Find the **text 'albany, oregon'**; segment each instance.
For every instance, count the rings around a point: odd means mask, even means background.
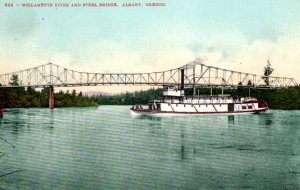
[[[3,4],[5,5],[4,6],[8,8],[17,7],[51,7],[67,7],[85,7],[89,8],[98,7],[145,7],[162,7],[167,6],[165,2],[146,2],[148,3],[132,2],[114,3],[115,2],[107,3],[17,3],[7,2]]]

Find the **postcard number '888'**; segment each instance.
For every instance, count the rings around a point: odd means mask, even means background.
[[[5,3],[5,7],[13,7],[13,3]]]

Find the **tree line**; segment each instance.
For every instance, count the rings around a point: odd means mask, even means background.
[[[127,92],[125,93],[108,96],[93,96],[92,95],[91,100],[95,102],[99,105],[121,105],[146,104],[151,100],[154,99],[160,99],[161,95],[162,95],[163,89],[155,89],[153,88],[145,91]]]
[[[30,87],[24,88],[26,87],[19,87],[19,82],[18,75],[13,75],[10,79],[10,85],[14,87],[0,87],[0,100],[5,108],[19,108],[23,107],[27,108],[32,107],[49,107],[49,92],[48,94],[49,89],[47,86],[40,91],[36,91],[34,88]],[[74,89],[71,93],[68,91],[64,92],[60,90],[58,93],[54,93],[54,100],[55,98],[54,105],[56,107],[77,107],[96,106],[96,103],[91,100],[90,98],[83,96],[81,91],[78,95]]]

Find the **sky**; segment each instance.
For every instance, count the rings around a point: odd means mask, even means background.
[[[194,0],[162,0],[158,1],[144,0],[129,1],[121,0],[95,0],[91,1],[83,0],[67,0],[58,2],[71,3],[85,3],[89,2],[102,3],[118,3],[119,7],[115,8],[109,7],[102,8],[72,7],[45,8],[16,6],[16,4],[29,3],[54,3],[58,1],[46,0],[42,1],[30,0],[7,0],[0,3],[0,73],[11,72],[51,62],[64,67],[80,71],[105,73],[132,72],[149,72],[166,70],[182,66],[200,57],[205,59],[204,64],[229,69],[257,74],[263,74],[263,69],[269,58],[274,69],[273,76],[280,76],[293,77],[300,83],[300,45],[300,0],[294,0]],[[104,87],[99,86],[78,88],[78,90],[87,91],[117,92],[137,90],[141,88],[128,86]],[[162,7],[122,7],[123,3],[133,3],[161,2],[167,5]],[[5,7],[5,2],[14,4],[14,7]]]

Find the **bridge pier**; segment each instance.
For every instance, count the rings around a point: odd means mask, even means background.
[[[54,90],[53,86],[49,86],[49,109],[53,109],[54,107]]]

